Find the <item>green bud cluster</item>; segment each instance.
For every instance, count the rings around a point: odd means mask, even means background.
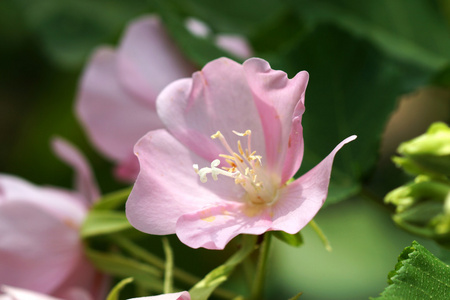
[[[409,173],[416,176],[414,181],[397,188],[386,195],[385,202],[397,206],[393,219],[398,225],[409,232],[435,240],[442,245],[450,248],[450,129],[445,123],[433,123],[425,134],[399,145],[398,151],[402,156],[393,158],[394,163]]]

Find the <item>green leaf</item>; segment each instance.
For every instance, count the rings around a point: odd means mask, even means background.
[[[93,237],[99,235],[110,234],[132,228],[131,224],[128,221],[124,212],[114,211],[103,211],[91,210],[85,220],[82,226],[81,231],[81,237],[85,239]]]
[[[369,41],[381,50],[390,56],[405,62],[412,63],[425,68],[435,70],[442,69],[450,60],[450,30],[441,10],[430,1],[424,0],[398,0],[394,1],[388,0],[366,1],[340,0],[320,0],[318,1],[295,1],[299,14],[304,18],[315,24],[331,22],[358,37]]]
[[[373,168],[378,158],[379,143],[386,123],[395,107],[397,97],[406,91],[411,82],[416,80],[423,82],[422,72],[412,66],[400,64],[391,59],[367,42],[356,38],[344,31],[330,26],[320,26],[303,38],[290,50],[272,62],[273,67],[288,71],[291,76],[301,70],[307,70],[310,75],[305,101],[306,109],[302,119],[305,144],[304,158],[300,171],[296,177],[312,168],[329,154],[335,145],[345,138],[356,133],[358,139],[347,145],[336,155],[326,205],[345,199],[359,192],[362,180]]]
[[[184,15],[195,17],[207,23],[215,33],[237,33],[247,36],[260,30],[261,24],[265,24],[268,19],[279,14],[282,9],[286,6],[282,1],[274,0],[248,0],[244,1],[240,0],[229,0],[225,2],[205,0],[173,0],[171,1],[175,5],[182,11]]]
[[[126,23],[132,18],[141,15],[148,6],[147,1],[143,0],[122,1],[118,0],[102,0],[98,1],[78,0],[68,0],[64,1],[52,0],[44,0],[28,1],[20,0],[26,23],[35,34],[48,58],[63,68],[70,69],[76,68],[81,66],[95,47],[118,37],[121,33]]]
[[[236,60],[240,60],[231,55],[227,52],[218,48],[211,40],[195,36],[190,33],[185,26],[184,22],[186,17],[183,14],[180,7],[175,5],[176,2],[166,1],[156,1],[158,12],[164,22],[164,24],[173,38],[186,55],[188,57],[200,67],[204,65],[210,61],[220,57],[232,57]]]
[[[130,187],[104,195],[96,202],[94,204],[92,208],[94,210],[110,210],[118,208],[124,205],[133,187]]]
[[[136,282],[147,288],[161,292],[163,291],[162,272],[156,268],[133,259],[116,254],[105,253],[88,248],[85,251],[87,256],[95,266],[97,268],[101,271],[114,276],[125,277],[133,277]]]
[[[296,234],[290,234],[283,231],[274,231],[273,234],[276,238],[288,244],[289,245],[296,247],[300,247],[304,243],[303,238],[301,232],[299,232]]]
[[[133,281],[133,279],[131,276],[130,278],[126,278],[122,280],[114,286],[108,295],[106,299],[107,300],[119,300],[119,294],[120,292],[125,286]]]
[[[228,279],[235,267],[243,261],[248,255],[252,253],[255,248],[257,236],[251,235],[242,235],[243,243],[240,249],[223,264],[213,270],[209,273],[199,282],[195,286],[191,288],[189,292],[192,299],[199,300],[206,300],[218,286]]]
[[[440,86],[446,88],[450,88],[450,62],[446,67],[440,70],[440,71],[435,74],[431,80],[431,84],[433,85]]]
[[[406,247],[400,255],[394,270],[389,273],[388,278],[389,286],[381,293],[381,297],[375,299],[450,299],[450,267],[437,258],[421,245],[414,241],[410,247]]]

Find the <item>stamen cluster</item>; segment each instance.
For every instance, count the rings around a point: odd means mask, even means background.
[[[207,174],[211,174],[213,180],[218,180],[218,174],[226,176],[234,179],[235,184],[241,185],[245,189],[249,201],[255,204],[264,204],[272,203],[276,198],[276,189],[274,189],[274,184],[270,181],[266,171],[262,166],[262,156],[256,155],[256,151],[252,151],[251,146],[251,130],[247,130],[243,133],[233,131],[233,133],[241,137],[247,136],[247,148],[244,150],[239,139],[237,143],[238,152],[234,152],[220,131],[211,136],[212,139],[219,139],[222,144],[229,154],[221,154],[218,156],[225,159],[229,166],[218,168],[220,161],[218,158],[211,162],[211,167],[206,167],[199,169],[197,164],[193,165],[195,171],[200,177],[202,183],[207,183]]]

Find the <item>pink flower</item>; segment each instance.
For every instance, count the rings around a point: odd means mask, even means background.
[[[7,286],[2,286],[4,287],[0,287],[0,292],[3,292],[4,294],[0,296],[0,300],[63,300],[63,299],[51,297],[47,295],[42,294],[31,291]],[[183,292],[166,294],[162,295],[145,297],[133,298],[128,300],[191,300],[190,296],[188,292],[185,291]],[[64,300],[88,300],[91,298],[66,298]]]
[[[131,300],[190,300],[191,298],[188,292],[184,291],[185,292],[173,293],[155,296],[143,297],[128,299]]]
[[[37,293],[32,291],[6,286],[1,286],[0,291],[4,294],[0,295],[0,300],[62,300],[57,298],[56,298],[43,294]]]
[[[304,109],[304,96],[309,74],[304,71],[289,80],[284,72],[272,70],[266,61],[256,58],[249,59],[241,65],[229,59],[221,58],[208,63],[202,71],[194,73],[193,78],[178,80],[164,89],[157,99],[157,112],[167,128],[150,132],[135,145],[135,152],[140,162],[141,170],[127,203],[126,210],[130,223],[139,230],[150,234],[163,235],[176,233],[182,242],[193,248],[223,249],[232,238],[240,234],[253,234],[258,235],[270,230],[280,230],[293,234],[298,232],[314,217],[326,199],[333,159],[337,151],[345,144],[357,137],[353,136],[342,141],[320,164],[292,183],[287,182],[296,172],[300,166],[303,154],[303,141],[301,119]]]
[[[103,296],[101,288],[105,278],[94,270],[83,254],[83,248],[79,235],[79,230],[90,205],[100,195],[93,179],[90,168],[79,152],[63,140],[55,140],[53,144],[55,150],[59,157],[73,167],[76,172],[76,192],[50,187],[38,187],[20,178],[0,173],[0,283],[14,287],[66,299],[80,300],[89,299],[99,299]]]
[[[148,131],[164,127],[157,115],[155,103],[157,95],[167,85],[175,80],[190,76],[196,69],[184,56],[169,36],[158,18],[154,16],[146,16],[132,22],[128,27],[118,49],[102,47],[95,51],[84,72],[80,85],[76,108],[77,114],[94,146],[117,165],[115,172],[116,176],[125,181],[134,181],[139,171],[139,164],[133,153],[133,145]],[[249,52],[243,39],[235,38],[220,42],[228,50],[235,49],[239,56]]]
[[[234,34],[226,34],[222,33],[216,34],[212,34],[211,29],[203,22],[198,19],[189,17],[185,21],[185,25],[188,30],[194,35],[201,38],[209,38],[213,40],[216,46],[234,55],[239,58],[245,59],[252,56],[253,51],[247,40],[240,35]]]

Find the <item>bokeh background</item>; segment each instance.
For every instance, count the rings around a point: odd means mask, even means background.
[[[80,75],[92,50],[101,45],[117,45],[126,24],[136,17],[148,14],[159,14],[169,32],[189,60],[200,68],[208,61],[221,56],[236,58],[215,46],[212,40],[191,35],[184,25],[187,18],[194,17],[206,23],[214,33],[240,34],[248,39],[254,51],[254,55],[268,60],[274,69],[284,70],[291,77],[301,70],[306,70],[311,74],[306,96],[306,112],[304,116],[305,158],[298,175],[304,173],[324,157],[341,139],[356,133],[359,138],[339,153],[335,163],[327,206],[319,214],[316,220],[330,240],[333,251],[328,253],[309,227],[304,230],[305,245],[298,249],[276,242],[272,254],[267,291],[272,299],[286,299],[303,290],[302,299],[366,299],[370,296],[376,296],[387,286],[386,277],[395,264],[399,253],[416,238],[438,257],[449,262],[448,254],[432,242],[406,233],[395,227],[390,218],[393,209],[383,204],[383,197],[387,192],[411,179],[392,164],[390,158],[399,144],[424,132],[433,121],[450,121],[450,0],[315,0],[231,0],[225,1],[189,0],[166,1],[136,0],[125,1],[117,0],[1,0],[0,8],[0,171],[20,176],[38,184],[69,187],[73,184],[71,170],[53,156],[48,143],[53,136],[62,136],[77,145],[90,160],[103,192],[108,193],[123,187],[111,174],[112,166],[89,143],[73,111]],[[173,238],[172,245],[177,248],[175,261],[187,269],[193,269],[200,276],[223,261],[229,253],[188,249]],[[228,284],[240,287],[237,277]]]

